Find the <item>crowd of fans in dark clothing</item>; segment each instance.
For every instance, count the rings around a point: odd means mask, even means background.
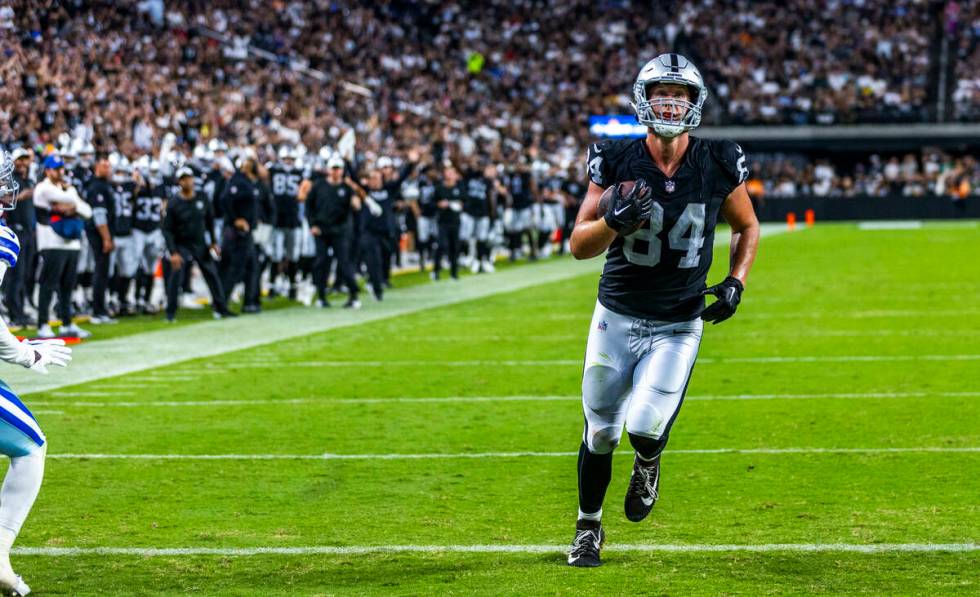
[[[190,272],[201,272],[216,317],[234,316],[228,304],[240,300],[243,313],[259,312],[263,296],[281,294],[308,304],[327,306],[330,290],[346,290],[346,307],[358,308],[360,279],[376,299],[383,299],[393,266],[432,267],[432,275],[457,277],[460,266],[491,273],[497,256],[538,258],[562,250],[584,189],[580,163],[589,139],[588,115],[630,113],[632,81],[644,60],[673,48],[698,63],[710,93],[703,124],[832,124],[927,121],[932,117],[927,98],[937,13],[943,34],[954,40],[954,119],[980,119],[980,5],[953,1],[793,0],[785,1],[705,0],[647,3],[613,0],[451,2],[394,0],[382,3],[316,1],[15,0],[0,3],[0,145],[16,154],[22,202],[5,220],[20,235],[27,257],[5,283],[5,307],[12,323],[53,335],[47,323],[53,304],[68,336],[88,333],[68,322],[81,310],[99,324],[166,304],[166,318],[174,320],[179,306],[196,307]],[[980,169],[975,159],[928,150],[916,155],[872,157],[854,166],[797,155],[755,156],[750,189],[755,197],[885,195],[966,197],[980,193]]]

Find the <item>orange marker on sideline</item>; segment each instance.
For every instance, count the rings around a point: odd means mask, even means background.
[[[795,230],[796,226],[796,214],[793,212],[787,212],[786,218],[787,228],[790,230]]]
[[[807,227],[813,227],[815,223],[815,213],[813,209],[807,209],[805,212],[805,222]]]

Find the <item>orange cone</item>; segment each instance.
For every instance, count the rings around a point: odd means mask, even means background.
[[[788,230],[795,230],[796,226],[796,214],[793,212],[788,212],[786,216],[786,221]]]
[[[813,227],[815,223],[815,213],[813,209],[807,209],[805,212],[805,222],[807,227]]]

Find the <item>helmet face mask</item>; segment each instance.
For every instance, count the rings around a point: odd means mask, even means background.
[[[662,54],[647,63],[637,77],[633,90],[634,100],[632,104],[640,124],[652,129],[656,135],[667,138],[673,138],[700,125],[703,104],[707,97],[707,91],[699,71],[690,61],[678,54]],[[688,93],[684,93],[679,87],[686,89]]]
[[[16,206],[19,188],[18,183],[13,179],[14,169],[14,161],[11,156],[7,151],[0,149],[0,211],[6,211],[13,210]]]

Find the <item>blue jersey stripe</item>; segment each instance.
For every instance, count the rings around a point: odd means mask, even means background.
[[[0,419],[23,433],[39,446],[44,445],[44,439],[40,436],[28,425],[21,420],[14,414],[0,407]]]
[[[4,247],[10,250],[16,254],[20,253],[19,252],[20,248],[18,243],[10,239],[0,236],[0,247]]]
[[[36,419],[27,407],[5,383],[0,382],[0,396],[2,396],[11,402],[32,419],[36,421]]]

